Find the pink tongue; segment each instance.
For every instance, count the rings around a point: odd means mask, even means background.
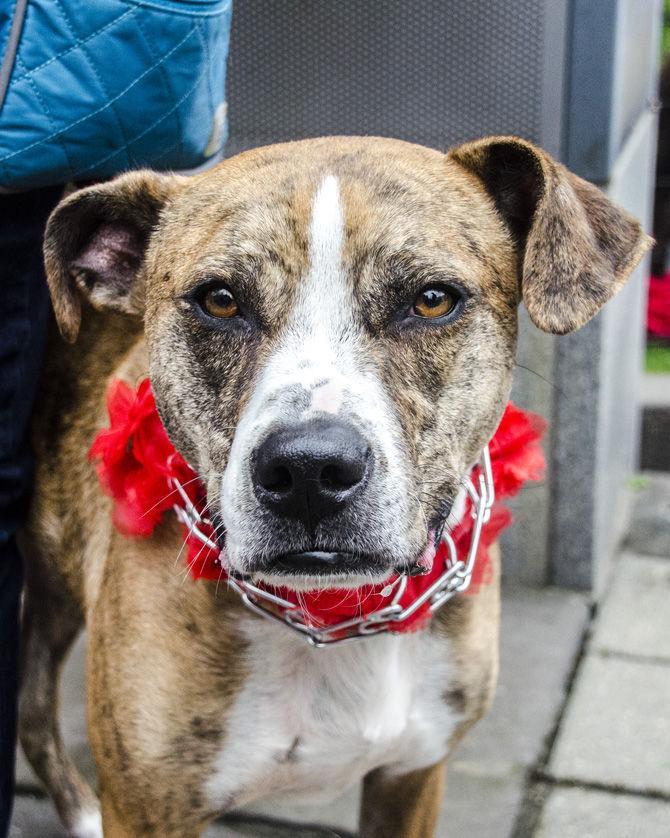
[[[429,532],[428,541],[424,550],[417,560],[417,564],[428,572],[432,569],[433,562],[435,558],[436,552],[435,538],[436,532],[433,530]]]
[[[228,566],[226,549],[225,545],[219,549],[218,557],[217,555],[214,563],[217,563],[224,571],[228,571]],[[212,541],[217,542],[212,531],[212,535],[208,534]]]

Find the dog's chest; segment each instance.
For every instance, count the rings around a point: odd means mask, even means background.
[[[459,718],[444,700],[450,677],[447,641],[425,633],[374,637],[353,644],[314,650],[303,641],[272,625],[253,621],[245,626],[250,674],[226,717],[224,743],[207,784],[208,797],[216,808],[229,808],[260,798],[291,795],[311,801],[335,796],[381,765],[403,772],[433,764],[446,755],[448,741]]]

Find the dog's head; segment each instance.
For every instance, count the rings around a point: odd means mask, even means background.
[[[229,565],[234,572],[305,584],[315,578],[345,584],[411,567],[431,553],[435,537],[455,501],[461,481],[496,428],[509,394],[515,353],[518,304],[522,299],[537,327],[559,334],[581,327],[621,286],[649,244],[637,223],[587,183],[574,176],[535,147],[515,138],[493,138],[461,146],[446,155],[397,141],[366,138],[329,138],[269,147],[240,155],[192,179],[138,171],[72,195],[55,210],[46,232],[45,259],[56,312],[63,334],[73,341],[78,331],[82,295],[95,307],[120,310],[144,319],[151,379],[161,417],[173,441],[206,482],[211,513],[225,538]]]

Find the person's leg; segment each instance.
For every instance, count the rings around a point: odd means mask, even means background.
[[[62,192],[61,186],[26,193],[0,196],[0,836],[7,834],[13,797],[16,725],[16,701],[18,681],[18,625],[22,570],[14,535],[26,515],[30,494],[32,467],[29,440],[29,422],[38,386],[50,306],[42,264],[42,235],[47,217]]]

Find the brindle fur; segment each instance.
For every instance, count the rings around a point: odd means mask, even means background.
[[[78,813],[94,806],[94,798],[65,755],[56,723],[56,684],[63,657],[84,622],[89,636],[87,680],[89,733],[99,774],[106,836],[195,836],[218,812],[210,810],[201,789],[225,734],[225,714],[245,680],[245,656],[235,629],[240,606],[221,586],[185,581],[178,526],[169,518],[148,541],[124,538],[112,528],[109,505],[86,455],[94,434],[106,424],[105,393],[111,378],[135,383],[150,370],[160,413],[173,441],[205,478],[214,505],[237,423],[264,360],[277,340],[307,263],[310,199],[324,173],[338,176],[347,217],[343,258],[371,355],[397,411],[413,470],[418,519],[408,523],[419,549],[426,521],[439,519],[458,482],[496,426],[509,393],[516,341],[516,308],[522,296],[537,326],[559,334],[581,326],[620,286],[650,243],[634,220],[527,142],[498,137],[462,146],[447,155],[401,142],[371,138],[326,138],[246,152],[193,179],[137,172],[69,196],[53,214],[46,237],[45,260],[57,318],[68,345],[52,335],[35,431],[37,481],[30,522],[24,536],[27,576],[21,739],[29,759],[71,830]],[[462,716],[452,746],[489,707],[497,674],[498,556],[494,554],[492,580],[474,595],[454,600],[435,619],[431,631],[444,636],[453,658],[453,682],[445,685],[444,699]],[[379,770],[365,780],[361,835],[427,838],[435,827],[441,793],[441,765],[393,779]],[[403,332],[393,319],[397,305],[428,279],[452,278],[472,295],[464,313],[449,329],[421,328]],[[251,319],[251,329],[214,332],[200,323],[182,297],[204,273],[227,278]]]

